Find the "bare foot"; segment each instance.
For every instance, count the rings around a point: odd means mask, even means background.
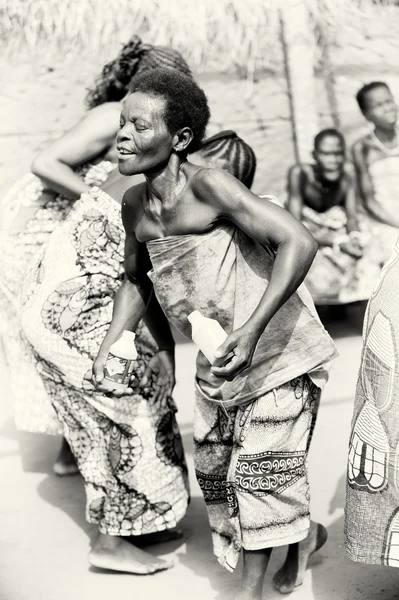
[[[309,557],[324,545],[327,539],[327,531],[323,525],[316,523],[312,521],[307,538],[299,543],[290,545],[284,565],[278,570],[273,579],[274,586],[280,593],[285,594],[291,593],[297,587],[302,585]]]
[[[78,474],[79,470],[75,458],[67,441],[63,437],[63,439],[59,454],[53,466],[53,471],[56,475],[61,476],[70,476]]]
[[[135,545],[139,547],[145,547],[151,545],[174,541],[178,540],[183,538],[183,531],[180,529],[172,529],[170,530],[166,530],[132,537],[130,541]]]
[[[122,538],[100,534],[93,546],[89,556],[89,563],[95,567],[115,571],[144,575],[171,568],[173,565],[173,561],[155,557],[134,546]]]

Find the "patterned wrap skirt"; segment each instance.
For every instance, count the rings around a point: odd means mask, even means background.
[[[71,446],[84,481],[87,499],[87,520],[92,523],[97,523],[101,532],[110,535],[140,535],[174,527],[185,514],[189,498],[187,471],[181,438],[176,419],[176,407],[172,398],[162,401],[154,398],[154,381],[144,388],[138,385],[148,363],[157,347],[144,325],[137,330],[136,343],[138,354],[134,372],[138,384],[133,396],[115,397],[99,393],[91,383],[92,364],[111,321],[114,296],[120,284],[123,272],[124,236],[119,204],[99,188],[93,187],[90,193],[83,194],[62,224],[54,230],[46,246],[37,257],[26,276],[21,296],[21,323],[39,374],[61,424],[63,434]]]

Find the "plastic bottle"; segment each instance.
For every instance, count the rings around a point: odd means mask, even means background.
[[[208,318],[204,316],[197,310],[195,310],[187,317],[192,327],[192,339],[199,349],[205,356],[210,363],[213,364],[215,360],[214,353],[227,337],[227,334],[217,320]]]
[[[119,339],[111,345],[106,361],[104,369],[104,378],[101,384],[108,389],[122,391],[126,390],[130,381],[132,372],[134,367],[134,362],[137,358],[137,350],[135,344],[135,333],[130,331],[125,330]]]

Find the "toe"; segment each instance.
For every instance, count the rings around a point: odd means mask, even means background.
[[[288,594],[292,593],[294,589],[294,585],[285,584],[281,584],[277,589],[282,594]]]

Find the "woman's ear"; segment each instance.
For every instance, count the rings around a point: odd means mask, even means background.
[[[174,142],[173,149],[177,152],[182,152],[186,151],[194,136],[192,131],[190,127],[185,127],[177,132],[174,137]]]

